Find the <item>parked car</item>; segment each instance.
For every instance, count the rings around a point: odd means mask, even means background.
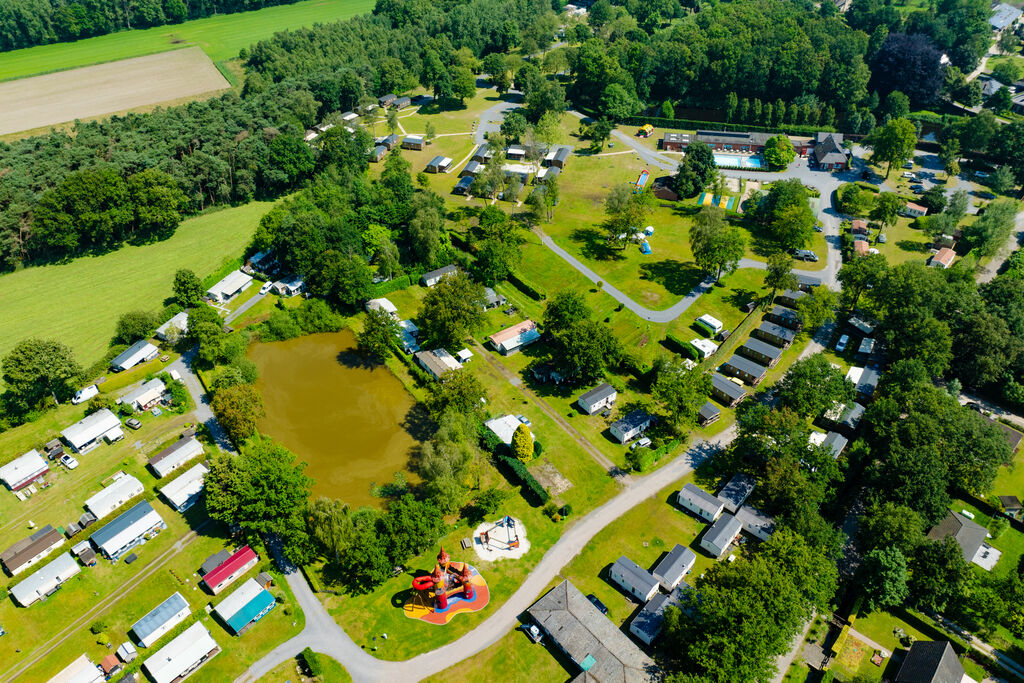
[[[129,418],[125,424],[132,429],[136,430],[141,429],[142,425],[141,421],[136,418]]]
[[[836,352],[842,353],[846,348],[849,342],[850,336],[844,333],[840,338],[835,348]]]
[[[90,399],[100,393],[96,384],[92,384],[79,390],[78,391],[71,400],[72,404],[79,404]]]
[[[264,295],[269,292],[271,288],[273,283],[269,282],[265,282],[261,287],[259,291],[259,295]]]
[[[79,464],[77,460],[69,454],[65,454],[61,456],[60,461],[67,469],[72,470],[78,467]]]

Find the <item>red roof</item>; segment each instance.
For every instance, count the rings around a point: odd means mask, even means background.
[[[212,570],[203,577],[203,581],[208,587],[213,588],[239,569],[249,563],[258,559],[258,555],[247,545],[239,549],[227,560]]]

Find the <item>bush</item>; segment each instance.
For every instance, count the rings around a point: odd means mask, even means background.
[[[319,677],[323,675],[323,666],[318,654],[314,652],[311,648],[307,647],[302,651],[301,655],[304,662],[311,675],[315,677]]]
[[[524,498],[527,492],[531,495],[541,504],[547,503],[550,499],[550,495],[529,471],[523,463],[512,457],[505,455],[496,455],[496,460],[512,471],[519,480],[524,490]]]

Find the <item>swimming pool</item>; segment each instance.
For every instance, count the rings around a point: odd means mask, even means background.
[[[749,156],[730,154],[725,154],[715,153],[714,158],[716,165],[723,167],[756,168],[764,168],[765,164],[763,158],[759,156]]]

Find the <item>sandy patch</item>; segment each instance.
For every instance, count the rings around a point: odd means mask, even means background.
[[[530,548],[525,527],[518,519],[506,517],[494,522],[486,522],[478,526],[473,533],[473,548],[480,559],[491,562],[503,559],[517,559],[523,556]]]

